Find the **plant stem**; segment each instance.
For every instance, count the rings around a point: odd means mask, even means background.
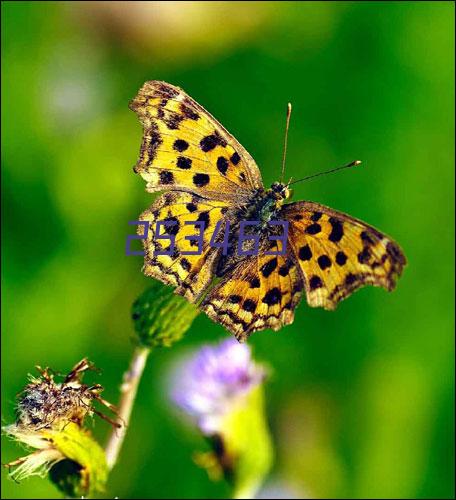
[[[121,428],[113,428],[112,432],[108,440],[105,450],[108,469],[110,470],[115,466],[129,425],[130,418],[138,387],[148,356],[150,352],[150,348],[144,347],[137,347],[134,351],[130,366],[128,371],[124,373],[122,385],[120,389],[121,395],[119,406],[118,417],[117,421],[121,424]]]

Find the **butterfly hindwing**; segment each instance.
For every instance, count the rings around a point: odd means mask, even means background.
[[[223,220],[228,205],[223,202],[209,201],[191,193],[177,192],[169,192],[160,196],[150,208],[140,215],[140,220],[149,222],[149,230],[144,243],[145,256],[143,272],[147,275],[158,279],[166,284],[176,287],[176,293],[184,296],[191,302],[196,301],[212,280],[214,273],[214,265],[218,252],[208,244],[218,221]],[[160,229],[160,236],[174,237],[174,248],[172,248],[170,239],[157,239],[156,224],[158,220],[169,224]],[[157,250],[170,252],[172,255],[157,255]],[[138,231],[140,235],[144,235],[144,230],[141,224]],[[184,255],[185,252],[193,252],[199,255]],[[196,238],[201,234],[201,242]]]
[[[294,316],[294,309],[300,300],[303,287],[303,282],[298,268],[294,261],[286,255],[265,255],[266,243],[263,239],[262,246],[258,255],[245,257],[210,292],[203,302],[201,307],[213,320],[221,324],[235,335],[238,340],[244,341],[252,332],[269,328],[277,331],[284,325],[292,323]],[[275,244],[271,249],[275,252],[280,249],[280,245]]]
[[[162,190],[177,190],[194,192],[208,198],[234,201],[245,200],[251,195],[252,190],[262,188],[261,176],[257,165],[245,149],[209,113],[179,88],[164,82],[152,81],[145,83],[130,104],[130,108],[136,112],[144,128],[144,132],[139,159],[134,170],[147,181],[147,190],[151,192]]]
[[[289,221],[288,242],[303,275],[308,304],[314,307],[320,306],[330,310],[335,308],[339,302],[349,296],[352,292],[365,285],[380,286],[388,290],[394,289],[397,279],[401,274],[406,261],[404,254],[397,243],[381,232],[359,220],[316,203],[302,201],[284,205],[280,215]]]

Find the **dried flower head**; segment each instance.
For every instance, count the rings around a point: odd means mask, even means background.
[[[62,382],[56,382],[54,373],[48,368],[37,367],[41,377],[30,377],[30,382],[20,394],[17,405],[17,425],[31,429],[52,428],[72,422],[82,425],[84,419],[87,415],[91,416],[94,412],[114,425],[119,425],[92,407],[92,403],[95,399],[115,413],[115,407],[100,397],[103,387],[98,384],[90,386],[82,383],[82,376],[85,371],[96,369],[86,358],[75,365]]]
[[[48,368],[44,369],[37,367],[40,377],[30,377],[30,382],[19,395],[16,412],[17,416],[15,423],[2,428],[3,432],[15,440],[35,450],[31,453],[4,465],[12,470],[11,477],[18,481],[33,475],[45,476],[50,471],[50,477],[57,486],[68,495],[73,496],[87,495],[97,491],[102,491],[107,478],[107,466],[104,451],[92,437],[89,431],[83,427],[85,416],[96,414],[117,427],[121,426],[97,410],[92,406],[95,399],[115,413],[115,407],[99,396],[103,389],[101,385],[87,385],[82,382],[82,376],[87,370],[96,368],[86,359],[82,359],[59,383],[54,379],[58,376]]]

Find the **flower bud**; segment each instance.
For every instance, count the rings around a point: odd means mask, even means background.
[[[152,286],[145,291],[134,303],[132,309],[132,317],[139,344],[145,347],[169,347],[174,343],[182,338],[199,312],[196,306],[190,303],[185,299],[173,293],[173,288],[162,285],[159,281],[154,281]]]

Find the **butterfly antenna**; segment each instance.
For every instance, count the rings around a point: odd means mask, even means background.
[[[290,185],[303,181],[311,179],[319,176],[324,175],[335,172],[341,170],[357,166],[363,163],[359,160],[355,160],[357,161],[354,161],[349,164],[333,169],[311,175],[294,181],[289,184]]]
[[[291,103],[288,103],[287,108],[286,128],[285,131],[284,147],[283,154],[282,163],[281,182],[283,182],[285,167],[287,149],[288,135],[289,126],[292,109],[292,107]]]

